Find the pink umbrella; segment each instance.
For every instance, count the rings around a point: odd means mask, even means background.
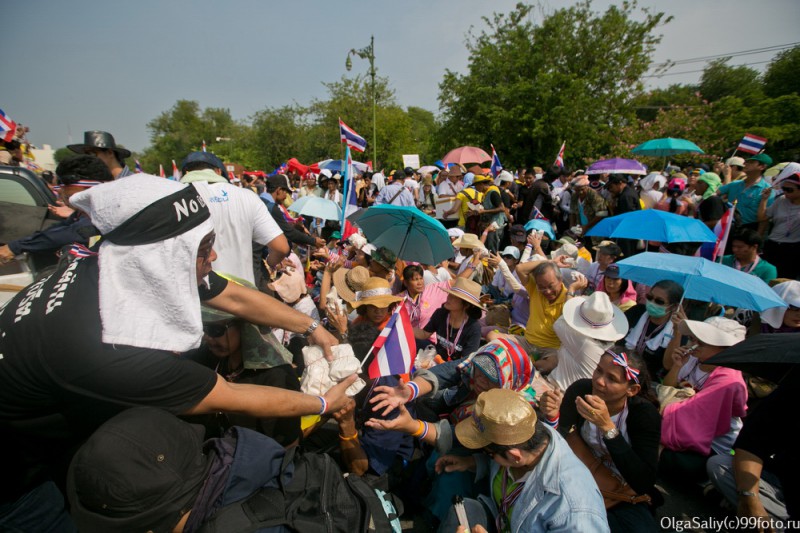
[[[471,163],[483,163],[489,161],[493,158],[483,150],[477,147],[463,146],[458,148],[454,149],[449,152],[442,158],[442,162],[446,164],[456,163],[464,165]]]

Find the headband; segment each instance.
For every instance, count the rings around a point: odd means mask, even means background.
[[[143,245],[161,241],[180,235],[198,226],[210,218],[210,212],[204,200],[195,187],[190,185],[149,205],[108,233],[103,235],[103,239],[112,243],[124,246]]]
[[[638,384],[640,383],[639,378],[639,370],[629,366],[628,358],[625,352],[616,353],[611,350],[605,352],[612,356],[612,363],[625,369],[626,375],[628,381],[633,381]]]

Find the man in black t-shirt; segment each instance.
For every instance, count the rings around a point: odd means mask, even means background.
[[[614,174],[609,177],[605,186],[615,199],[615,207],[612,215],[618,215],[642,209],[641,208],[639,197],[634,188],[628,185],[627,178],[622,175]],[[625,239],[619,238],[617,242],[626,258],[636,254],[636,249],[637,241],[632,239]]]
[[[24,289],[0,311],[0,437],[7,451],[2,457],[3,484],[0,490],[0,528],[22,529],[13,518],[37,516],[38,522],[26,524],[28,529],[45,530],[50,527],[38,508],[63,514],[63,505],[50,489],[46,503],[22,495],[41,495],[48,479],[62,478],[71,451],[100,424],[124,409],[138,405],[152,405],[176,414],[200,414],[220,411],[244,413],[259,417],[307,415],[341,409],[348,398],[343,394],[353,377],[332,388],[323,398],[270,387],[229,383],[209,369],[177,357],[176,353],[197,347],[202,329],[199,300],[253,323],[305,334],[328,353],[335,340],[311,318],[262,293],[231,283],[212,272],[214,234],[207,209],[195,185],[186,186],[153,176],[141,175],[135,180],[118,181],[74,195],[71,203],[88,214],[104,238],[97,254],[63,265],[56,273]]]

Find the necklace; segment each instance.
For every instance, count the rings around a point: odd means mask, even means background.
[[[450,341],[452,332],[451,325],[451,321],[449,315],[446,324],[446,340],[448,341],[448,345],[446,347],[446,351],[448,356],[448,360],[452,359],[452,356],[455,352],[461,335],[467,320],[466,316],[462,318],[462,321],[454,339]]]

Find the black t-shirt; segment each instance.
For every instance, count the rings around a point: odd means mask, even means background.
[[[2,468],[4,473],[2,496],[36,481],[32,468],[57,459],[60,454],[90,434],[97,426],[124,409],[139,405],[157,406],[173,413],[181,413],[200,402],[214,388],[217,375],[209,369],[190,361],[180,359],[172,352],[103,343],[98,290],[98,260],[97,256],[81,259],[65,265],[49,277],[26,288],[7,304],[0,315],[0,439],[14,451],[3,454]],[[200,289],[204,297],[212,297],[223,290],[227,281],[211,273],[209,289]]]
[[[639,197],[633,188],[626,186],[617,199],[615,214],[621,214],[633,211],[640,210],[641,207]]]
[[[453,359],[459,359],[474,352],[480,346],[481,330],[479,322],[472,318],[468,318],[461,328],[453,328],[448,326],[449,311],[442,307],[434,311],[428,322],[423,329],[430,333],[436,333],[437,337],[436,348],[438,354],[446,361]]]

